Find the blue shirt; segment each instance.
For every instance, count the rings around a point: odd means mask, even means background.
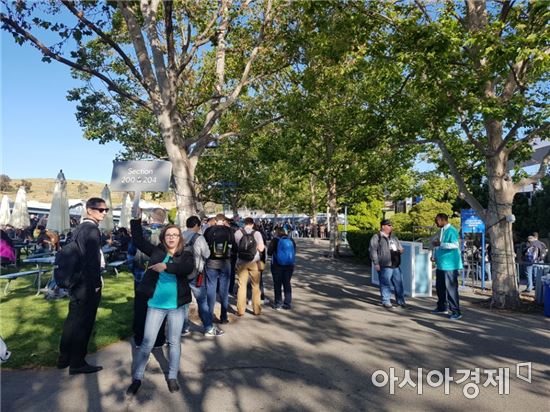
[[[148,304],[149,307],[160,309],[177,309],[177,282],[176,275],[165,272],[160,272],[153,297],[149,299]],[[163,263],[168,263],[172,256],[167,255],[163,261]]]

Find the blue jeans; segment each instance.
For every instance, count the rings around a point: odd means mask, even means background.
[[[191,290],[197,302],[199,316],[203,324],[204,330],[206,332],[211,330],[213,326],[213,319],[211,314],[209,310],[207,299],[207,290],[205,281],[203,278],[203,284],[199,287],[196,286],[196,279],[189,283]],[[189,329],[189,324],[188,311],[186,311],[185,316],[183,329]]]
[[[292,299],[291,279],[293,274],[294,266],[280,266],[271,264],[271,269],[273,278],[274,290],[274,297],[275,299],[274,306],[279,307],[283,305],[283,304],[287,307],[291,307]],[[284,300],[283,302],[282,295],[282,288],[284,291]]]
[[[454,313],[460,314],[458,287],[458,270],[444,270],[436,269],[436,290],[438,298],[437,309],[441,311],[447,310],[447,305],[451,312]]]
[[[147,313],[143,342],[136,355],[134,366],[133,379],[142,380],[147,362],[159,330],[165,318],[167,318],[167,340],[169,347],[169,364],[168,379],[176,379],[179,369],[181,349],[181,333],[184,321],[185,313],[189,305],[181,305],[176,309],[160,309],[149,307]]]
[[[533,280],[533,268],[534,268],[533,264],[525,264],[524,267],[524,275],[526,276],[527,282],[527,286],[526,290],[530,291],[534,289]]]
[[[229,285],[231,273],[231,266],[230,261],[228,258],[224,263],[223,269],[206,268],[206,288],[208,309],[211,317],[213,318],[214,314],[214,309],[216,301],[216,294],[217,282],[219,278],[219,292],[221,307],[221,311],[220,320],[227,320],[227,312],[229,305],[228,292],[229,294]]]
[[[399,267],[395,268],[386,267],[382,267],[379,273],[380,285],[380,291],[382,300],[382,304],[391,304],[391,290],[392,284],[395,291],[395,296],[397,304],[401,305],[405,304],[403,282],[402,275],[401,271]]]

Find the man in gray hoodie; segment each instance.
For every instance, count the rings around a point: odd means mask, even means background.
[[[396,302],[399,307],[404,308],[405,304],[403,282],[400,266],[403,248],[399,240],[392,232],[392,224],[390,220],[385,219],[381,221],[381,227],[380,232],[376,234],[371,238],[369,250],[371,259],[379,276],[381,298],[383,306],[388,309],[393,308],[391,301],[391,290],[392,284],[395,291]]]

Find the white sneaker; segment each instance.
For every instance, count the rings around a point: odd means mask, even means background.
[[[209,331],[204,333],[204,336],[207,337],[213,337],[220,336],[224,334],[224,331],[221,330],[215,327],[214,327]]]

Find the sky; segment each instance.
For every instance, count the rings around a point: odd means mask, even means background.
[[[0,30],[1,42],[0,78],[1,104],[1,172],[13,179],[28,178],[55,178],[61,168],[67,179],[89,181],[103,183],[110,183],[112,170],[112,162],[116,155],[122,148],[118,143],[101,144],[86,140],[75,116],[76,102],[67,102],[66,95],[68,90],[82,84],[71,77],[69,68],[58,62],[46,63],[42,62],[40,53],[28,44],[21,46],[17,45],[9,34]]]

